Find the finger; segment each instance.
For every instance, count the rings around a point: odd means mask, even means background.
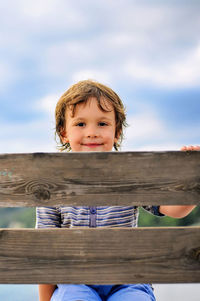
[[[192,145],[188,146],[184,146],[180,149],[183,151],[199,151],[200,150],[200,146],[195,146]]]
[[[184,145],[181,149],[181,151],[186,151],[187,149],[186,145],[185,147]]]
[[[191,146],[193,145],[189,146],[187,150],[190,150],[195,151],[200,150],[200,146]]]

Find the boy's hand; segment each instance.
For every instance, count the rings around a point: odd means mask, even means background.
[[[159,208],[160,213],[161,213],[174,218],[182,218],[188,215],[196,206],[191,205],[183,206],[182,205],[176,206],[165,206],[161,205]],[[198,151],[200,150],[200,146],[183,146],[181,149],[181,151]]]
[[[199,151],[200,150],[200,146],[194,146],[190,145],[192,146],[184,146],[180,149],[183,151]]]

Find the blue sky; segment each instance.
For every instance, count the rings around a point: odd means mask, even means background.
[[[54,140],[54,110],[56,102],[63,92],[73,83],[79,80],[91,78],[108,85],[118,93],[127,107],[127,116],[129,127],[127,128],[122,150],[178,150],[183,145],[200,144],[200,36],[199,1],[141,1],[127,0],[109,1],[79,0],[75,1],[55,0],[18,0],[14,1],[8,0],[0,3],[0,20],[1,25],[0,46],[0,146],[1,153],[45,151],[49,152],[56,151],[56,144]]]

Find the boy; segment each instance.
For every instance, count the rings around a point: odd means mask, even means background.
[[[103,152],[112,151],[113,147],[117,150],[123,137],[123,130],[126,125],[125,110],[122,102],[117,94],[109,88],[97,82],[88,80],[79,82],[66,91],[59,100],[56,107],[56,132],[60,139],[61,145],[61,150],[90,152],[91,151]],[[138,209],[136,206],[113,206],[111,207],[81,207],[37,208],[37,227],[43,228],[84,226],[89,227],[137,227]],[[145,301],[154,301],[155,299],[151,285],[147,284],[113,285],[64,285],[39,285],[39,291],[40,301],[70,301],[74,300],[95,301],[105,300],[114,301],[130,300]],[[183,217],[190,213],[195,206],[145,206],[144,208],[154,214],[160,216],[167,215],[178,218]],[[185,146],[184,150],[188,150]]]

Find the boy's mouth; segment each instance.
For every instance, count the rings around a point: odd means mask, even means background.
[[[97,143],[86,143],[88,144],[83,144],[84,146],[91,147],[97,147],[103,145],[103,144],[98,143],[100,144]]]

